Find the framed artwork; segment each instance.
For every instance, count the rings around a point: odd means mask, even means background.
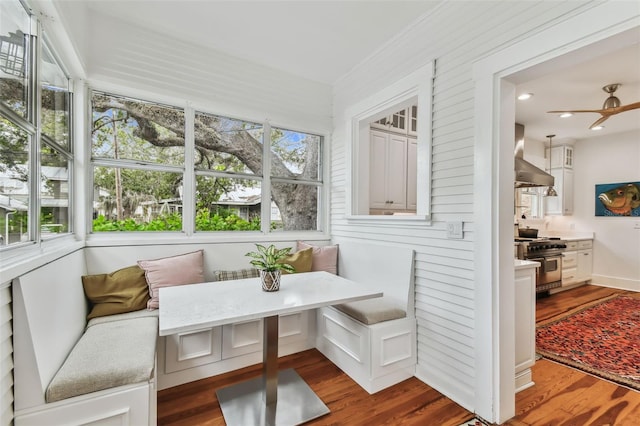
[[[640,217],[640,182],[626,182],[624,183],[600,184],[595,184],[595,216],[625,216]]]

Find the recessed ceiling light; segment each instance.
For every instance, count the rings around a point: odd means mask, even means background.
[[[564,113],[563,113],[558,117],[563,118],[567,118],[573,116],[573,114],[568,112]]]
[[[530,99],[533,95],[533,93],[524,93],[520,95],[519,95],[517,99],[520,100],[526,100]]]
[[[595,131],[603,129],[605,126],[600,125],[598,126],[593,127],[590,129]]]

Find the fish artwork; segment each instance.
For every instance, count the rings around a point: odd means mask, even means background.
[[[604,207],[611,212],[617,215],[630,216],[633,209],[640,207],[640,186],[634,183],[627,183],[629,184],[624,184],[605,192],[599,193],[598,198]]]

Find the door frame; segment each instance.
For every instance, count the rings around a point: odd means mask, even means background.
[[[475,274],[475,321],[476,337],[475,354],[476,366],[475,401],[476,413],[481,417],[494,423],[502,423],[515,415],[515,328],[514,324],[515,306],[513,250],[514,153],[513,126],[515,122],[515,85],[535,66],[553,68],[581,61],[612,49],[622,47],[621,42],[637,41],[640,33],[640,11],[635,2],[608,2],[599,4],[476,62],[473,66],[473,78],[475,82],[474,105],[475,164],[474,169],[474,217],[476,237],[474,244]]]

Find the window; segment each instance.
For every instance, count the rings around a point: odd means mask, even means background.
[[[71,200],[70,177],[73,159],[70,126],[72,99],[69,79],[46,39],[46,34],[38,39],[30,34],[37,32],[31,28],[31,18],[18,0],[0,2],[0,127],[0,249],[31,243],[71,232],[70,204]],[[39,81],[34,81],[35,70],[33,64],[37,67]],[[40,86],[41,90],[35,90],[34,84]]]
[[[185,111],[178,108],[98,92],[94,92],[92,99],[93,118],[92,155],[94,188],[93,231],[189,231],[192,223],[194,232],[229,231],[307,231],[320,229],[318,206],[322,187],[321,170],[322,136],[280,128],[273,128],[267,123],[258,123],[191,110],[186,114],[193,114],[193,129],[185,129]],[[193,141],[185,141],[185,134],[193,135]],[[183,203],[187,203],[190,208],[184,209]],[[192,169],[184,164],[194,164]]]
[[[431,64],[418,70],[394,84],[353,106],[347,110],[347,134],[351,136],[349,151],[350,179],[347,183],[349,220],[411,220],[425,220],[429,218],[431,147],[431,91],[433,71]]]
[[[271,200],[278,208],[280,220],[272,220],[273,229],[290,230],[319,230],[318,209],[318,201],[321,195],[320,191],[322,180],[321,167],[322,137],[316,135],[278,128],[273,128],[271,132]]]
[[[92,153],[94,194],[93,201],[93,231],[182,231],[182,190],[185,159],[184,112],[176,108],[138,100],[94,92],[92,99]]]

